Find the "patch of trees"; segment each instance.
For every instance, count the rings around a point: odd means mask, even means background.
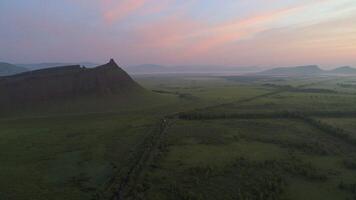
[[[293,92],[310,93],[324,93],[333,94],[337,93],[336,91],[328,89],[316,88],[310,88],[296,87],[289,85],[282,85],[267,83],[268,84],[263,84],[263,86],[271,87],[274,88],[286,91]]]
[[[345,191],[346,191],[352,194],[353,195],[353,199],[356,199],[356,183],[347,184],[343,182],[340,182],[338,186],[339,189]]]
[[[310,125],[322,131],[340,139],[349,144],[356,145],[356,139],[351,137],[351,135],[345,130],[325,123],[320,120],[312,118],[305,114],[305,113],[289,111],[283,111],[285,112],[267,113],[201,113],[197,112],[185,113],[179,113],[178,116],[179,119],[188,120],[204,120],[227,119],[296,119],[301,120]],[[331,113],[335,116],[345,116],[345,114],[349,116],[355,115],[355,112],[342,113],[344,112],[337,112]],[[323,115],[327,116],[328,113],[317,112],[315,113],[309,113],[307,114]]]
[[[188,120],[204,120],[225,119],[255,119],[282,118],[287,118],[291,117],[289,112],[271,113],[210,113],[196,112],[192,112],[190,113],[179,113],[178,116],[179,119]]]
[[[281,176],[280,172],[270,168],[273,166],[263,163],[251,161],[244,158],[238,158],[236,161],[223,167],[202,166],[190,168],[184,171],[184,175],[178,187],[183,194],[191,194],[188,196],[196,198],[185,198],[188,199],[226,199],[227,197],[235,199],[245,199],[258,200],[262,199],[271,200],[279,200],[286,185],[286,181]],[[173,199],[179,199],[172,195]]]
[[[348,84],[342,83],[338,83],[337,85],[344,88],[356,88],[356,85],[354,84]]]
[[[356,139],[351,137],[351,136],[348,132],[343,129],[336,127],[333,126],[325,123],[320,120],[309,117],[306,116],[302,114],[298,114],[297,117],[305,122],[322,131],[325,133],[329,134],[344,141],[346,143],[348,143],[352,145],[356,145]]]
[[[196,100],[197,98],[198,97],[191,95],[193,94],[187,93],[181,93],[177,91],[174,92],[162,90],[152,90],[153,92],[163,94],[169,94],[178,96],[180,98],[188,100]]]
[[[345,159],[343,162],[344,166],[349,169],[354,170],[356,170],[356,162],[355,158],[347,158],[349,159]]]
[[[328,146],[321,142],[317,141],[308,141],[310,140],[296,141],[281,140],[270,138],[261,138],[259,137],[257,138],[247,134],[242,136],[247,139],[253,139],[251,140],[267,143],[271,143],[281,147],[289,149],[298,150],[308,154],[311,154],[323,156],[329,155],[335,151]]]
[[[276,161],[278,160],[265,161],[265,165],[271,165],[275,167],[273,168],[282,171],[284,171],[296,176],[300,176],[308,180],[313,181],[326,181],[328,176],[319,169],[315,167],[310,163],[303,162],[303,160],[293,157],[293,158],[286,160],[282,160]]]
[[[262,81],[285,81],[282,79],[277,79],[273,77],[261,76],[226,76],[222,78],[224,78],[229,81],[231,81],[243,83],[252,83]]]
[[[177,93],[169,91],[161,90],[152,90],[152,92],[163,94],[175,94]]]
[[[225,198],[259,200],[263,199],[270,200],[276,200],[281,199],[287,183],[284,175],[289,174],[293,176],[299,176],[311,181],[325,181],[327,177],[322,170],[316,168],[309,163],[306,163],[297,158],[282,160],[256,161],[252,161],[242,157],[237,159],[233,162],[222,167],[215,166],[200,166],[188,168],[182,172],[179,172],[179,176],[175,177],[175,182],[171,183],[165,190],[169,199],[227,199]]]

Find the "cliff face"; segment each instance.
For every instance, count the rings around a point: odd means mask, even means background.
[[[71,99],[82,96],[91,95],[101,96],[114,95],[120,95],[124,96],[129,94],[134,91],[143,90],[131,77],[116,64],[114,60],[110,60],[110,62],[104,65],[93,68],[85,68],[78,65],[51,68],[23,73],[17,75],[0,78],[0,102],[2,105],[11,104],[22,104],[48,102],[52,100],[67,99]]]

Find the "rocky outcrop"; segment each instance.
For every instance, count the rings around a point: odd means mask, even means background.
[[[33,71],[6,77],[0,78],[0,101],[1,105],[14,104],[20,105],[25,104],[46,102],[54,100],[67,99],[71,99],[79,97],[93,95],[97,96],[118,95],[126,96],[135,91],[143,90],[134,80],[111,59],[109,63],[93,68],[87,68],[77,65],[51,68]]]

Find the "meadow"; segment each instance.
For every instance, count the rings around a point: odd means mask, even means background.
[[[0,199],[34,199],[38,200],[53,199],[211,199],[287,199],[293,200],[310,199],[356,199],[356,191],[356,88],[350,86],[356,79],[352,77],[310,77],[304,78],[266,77],[254,77],[211,75],[180,75],[142,75],[134,77],[148,92],[135,99],[87,99],[25,109],[15,112],[0,114]]]

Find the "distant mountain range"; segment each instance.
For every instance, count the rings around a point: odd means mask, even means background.
[[[0,63],[0,76],[7,76],[20,73],[28,71],[28,69],[24,67],[20,67],[9,63],[1,62]]]
[[[320,68],[316,65],[309,65],[307,66],[286,67],[284,67],[271,69],[256,73],[257,75],[274,76],[310,76],[331,75],[356,75],[356,68],[352,68],[348,66],[342,67],[337,68],[332,70],[324,70]]]
[[[320,68],[316,65],[311,65],[291,67],[282,67],[270,69],[263,71],[261,67],[257,67],[253,66],[249,67],[233,67],[210,65],[198,65],[192,66],[188,65],[178,66],[168,66],[153,64],[144,64],[133,66],[124,67],[122,68],[130,74],[162,74],[185,73],[210,74],[224,73],[237,74],[247,74],[271,76],[307,76],[330,75],[349,75],[356,74],[356,69],[348,66],[341,67],[331,70],[324,70]],[[0,61],[0,76],[4,76],[11,75],[24,72],[31,70],[35,70],[55,67],[62,66],[79,65],[85,67],[92,68],[99,65],[91,62],[71,63],[49,63],[27,64],[19,64],[1,63]]]
[[[15,107],[25,105],[29,105],[49,102],[54,100],[56,101],[64,99],[74,99],[78,97],[89,96],[94,96],[98,97],[111,95],[119,96],[124,98],[134,92],[144,90],[129,75],[116,64],[114,60],[111,59],[109,63],[93,68],[87,68],[76,65],[50,68],[26,72],[19,74],[0,78],[0,108],[3,107],[7,108],[13,106]]]

